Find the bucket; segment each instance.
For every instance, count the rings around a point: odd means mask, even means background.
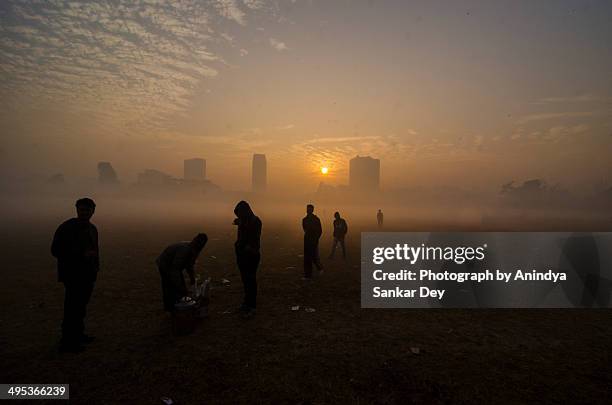
[[[175,309],[172,316],[172,326],[174,335],[181,336],[191,334],[196,328],[197,305],[195,301],[182,301],[175,304]]]

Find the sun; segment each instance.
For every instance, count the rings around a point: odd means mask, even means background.
[[[329,167],[321,167],[321,173],[325,175],[328,174],[329,169],[327,168]]]

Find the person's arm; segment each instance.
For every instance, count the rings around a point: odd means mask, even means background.
[[[64,256],[65,250],[65,224],[61,224],[57,229],[54,235],[51,247],[51,253],[55,258],[59,258]]]
[[[344,221],[344,234],[348,233],[348,225],[346,221]]]
[[[319,237],[322,235],[322,227],[320,219],[317,216],[316,225],[316,231]]]
[[[95,265],[96,271],[100,271],[100,263],[99,250],[98,233],[97,229],[94,225],[94,237],[95,257]]]

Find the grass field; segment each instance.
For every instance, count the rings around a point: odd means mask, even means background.
[[[160,398],[167,395],[178,404],[249,403],[283,403],[306,404],[333,403],[604,403],[612,399],[612,310],[374,310],[360,309],[359,228],[352,227],[348,262],[324,260],[325,273],[310,283],[301,282],[301,232],[298,227],[264,222],[257,317],[245,321],[232,311],[241,303],[242,288],[233,255],[234,229],[221,220],[195,224],[140,221],[96,221],[100,232],[102,267],[89,309],[86,328],[98,339],[82,354],[58,354],[57,347],[62,312],[63,286],[56,282],[55,263],[48,250],[56,221],[12,222],[1,230],[2,278],[0,300],[0,348],[2,383],[70,383],[71,404],[160,404]],[[166,244],[189,238],[199,231],[207,231],[210,240],[200,258],[197,271],[213,279],[209,319],[203,320],[193,335],[172,337],[170,318],[161,310],[160,281],[153,261]],[[322,258],[327,256],[332,241],[324,237],[321,248]],[[315,308],[315,312],[291,311],[292,305]],[[218,282],[224,277],[231,282],[224,286]]]

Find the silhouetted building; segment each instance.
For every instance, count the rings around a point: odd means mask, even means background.
[[[190,159],[184,160],[184,180],[199,181],[206,179],[206,160],[199,158]]]
[[[152,186],[158,186],[174,184],[177,181],[169,175],[160,171],[153,169],[146,169],[143,173],[139,173],[137,182],[139,185]]]
[[[254,154],[252,164],[252,191],[264,191],[267,186],[267,163],[265,154]]]
[[[349,188],[353,191],[378,191],[380,184],[380,160],[368,156],[364,157],[357,156],[350,160],[349,175]]]
[[[99,162],[97,167],[98,171],[98,182],[101,184],[115,184],[119,183],[117,175],[110,162]]]

